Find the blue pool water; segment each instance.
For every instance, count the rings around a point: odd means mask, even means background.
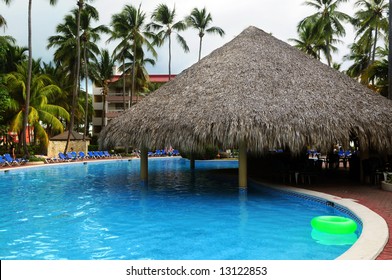
[[[197,162],[194,173],[189,170],[189,162],[182,159],[158,159],[149,161],[149,186],[143,186],[139,180],[139,161],[88,162],[88,164],[79,164],[55,166],[51,165],[27,170],[14,170],[0,173],[0,259],[158,259],[162,260],[237,259],[334,259],[348,249],[350,245],[330,246],[313,240],[310,221],[314,216],[338,214],[334,208],[296,198],[266,189],[250,189],[246,195],[239,193],[235,175],[226,175],[213,169],[224,168],[237,168],[237,162]]]

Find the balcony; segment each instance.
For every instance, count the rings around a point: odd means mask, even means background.
[[[94,101],[93,105],[93,109],[96,110],[103,110],[103,103],[102,102],[98,103],[95,103]]]
[[[93,117],[93,125],[96,126],[101,126],[102,124],[102,118],[100,117]]]
[[[120,96],[116,95],[108,95],[106,98],[107,102],[118,103],[122,103],[124,99],[124,98],[121,94]],[[127,102],[131,99],[130,98],[127,94],[127,96],[125,96],[125,102]]]
[[[122,114],[123,110],[118,110],[114,111],[110,111],[106,113],[106,117],[109,119],[111,119],[117,117],[121,112]]]

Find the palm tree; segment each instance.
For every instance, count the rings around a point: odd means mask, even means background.
[[[339,4],[343,2],[347,2],[347,0],[309,0],[305,1],[305,5],[313,7],[318,11],[314,14],[309,16],[302,20],[298,25],[298,30],[300,30],[303,25],[308,24],[314,24],[314,31],[321,36],[325,43],[326,57],[328,65],[331,66],[331,60],[332,44],[337,41],[335,37],[340,37],[345,35],[345,30],[342,24],[342,21],[349,21],[351,20],[350,16],[337,10]]]
[[[68,149],[69,144],[74,125],[75,115],[76,100],[78,95],[80,84],[80,63],[81,59],[80,34],[80,28],[81,14],[84,4],[84,0],[80,0],[77,2],[78,8],[77,16],[76,35],[76,69],[74,79],[74,85],[72,97],[71,113],[69,126],[68,130],[68,134],[67,141],[65,146],[64,153],[66,153]]]
[[[372,50],[369,50],[370,63],[374,63],[376,53],[377,43],[379,39],[379,34],[380,30],[387,30],[388,26],[388,22],[386,17],[388,10],[388,3],[384,0],[357,0],[355,4],[356,7],[360,7],[361,9],[355,13],[353,22],[357,30],[356,33],[356,37],[360,36],[359,43],[362,44],[372,46]]]
[[[148,51],[150,51],[155,58],[157,56],[156,52],[152,44],[149,40],[154,38],[154,34],[146,29],[145,22],[145,13],[141,11],[141,5],[137,9],[130,5],[126,5],[123,9],[121,13],[113,15],[112,20],[113,31],[112,35],[111,40],[117,39],[121,39],[121,45],[118,46],[122,53],[124,61],[125,60],[126,48],[130,46],[132,47],[133,62],[132,71],[132,83],[130,95],[130,99],[129,106],[132,106],[133,96],[135,92],[136,72],[136,63],[137,57],[134,55],[137,54],[137,49],[143,47],[141,46],[146,46]],[[125,77],[123,72],[123,78]]]
[[[26,88],[26,95],[25,110],[23,119],[23,123],[22,140],[24,152],[25,157],[29,158],[29,152],[27,148],[26,135],[26,130],[28,125],[28,121],[30,101],[31,88],[32,64],[32,15],[31,17],[32,11],[32,0],[29,0],[28,5],[28,72]],[[55,5],[57,2],[57,0],[49,0],[50,5]]]
[[[106,98],[109,90],[108,86],[109,82],[113,75],[113,68],[115,64],[115,60],[111,57],[108,50],[103,49],[100,51],[99,58],[92,66],[92,75],[94,83],[98,86],[102,88],[103,104],[102,123],[102,129],[105,125],[106,111]]]
[[[40,74],[39,65],[41,61],[33,61],[32,66],[31,95],[29,106],[28,122],[34,129],[36,137],[40,139],[43,144],[47,145],[49,137],[45,129],[57,132],[63,132],[63,126],[62,120],[69,120],[69,114],[63,107],[49,103],[49,100],[53,99],[57,94],[61,94],[61,90],[58,86],[54,85],[52,80],[46,74]],[[16,71],[5,75],[5,82],[10,93],[10,111],[14,113],[12,119],[10,126],[11,130],[17,132],[23,137],[26,126],[23,123],[26,113],[27,103],[26,85],[28,77],[28,62],[24,62],[18,65]]]
[[[49,38],[48,48],[57,47],[54,54],[55,63],[62,65],[67,68],[73,78],[73,86],[70,110],[75,120],[75,115],[84,110],[85,114],[84,118],[85,122],[84,130],[85,129],[84,135],[87,135],[88,121],[87,115],[88,109],[88,87],[86,84],[86,92],[87,96],[84,99],[85,105],[83,110],[76,111],[79,92],[79,88],[80,76],[77,72],[78,65],[80,70],[80,62],[78,63],[78,57],[73,54],[78,53],[78,41],[82,40],[83,44],[82,48],[84,58],[83,62],[85,66],[84,78],[87,80],[89,76],[88,71],[85,71],[90,59],[94,59],[95,55],[100,51],[96,44],[99,39],[100,41],[100,34],[109,32],[109,30],[106,26],[102,25],[95,27],[91,26],[92,21],[98,19],[99,15],[96,9],[89,5],[85,5],[84,9],[80,13],[80,28],[78,29],[79,8],[72,10],[71,14],[65,16],[63,23],[59,24],[56,28],[57,35]],[[78,90],[76,96],[74,95],[75,85],[75,80],[78,86]],[[72,122],[72,126],[72,130],[74,125]]]
[[[145,58],[145,55],[143,49],[139,46],[136,51],[135,56],[136,59],[131,62],[133,63],[125,63],[124,65],[123,72],[127,74],[127,73],[131,73],[133,70],[135,73],[135,86],[136,102],[138,102],[138,98],[141,93],[143,94],[148,92],[148,90],[149,76],[146,68],[145,67],[146,64],[149,64],[153,66],[155,65],[155,60],[151,58]]]
[[[116,47],[114,50],[113,56],[115,60],[115,61],[119,61],[121,62],[121,66],[118,70],[122,71],[121,77],[122,83],[123,105],[123,110],[126,110],[127,106],[125,105],[127,104],[126,99],[126,71],[125,73],[126,65],[126,61],[131,60],[129,61],[134,61],[134,57],[130,50],[133,48],[127,40],[122,40]],[[129,108],[129,104],[128,102],[128,106]]]
[[[363,74],[365,70],[369,65],[370,61],[368,53],[368,46],[366,45],[362,45],[358,43],[353,43],[350,47],[350,54],[344,56],[344,60],[347,60],[355,62],[346,70],[346,74],[351,77],[356,78],[360,80],[362,84],[367,84],[367,81],[364,79]]]
[[[177,41],[185,52],[189,52],[189,48],[185,40],[178,32],[186,30],[187,26],[186,22],[182,20],[174,23],[175,15],[175,7],[171,11],[166,4],[159,4],[156,8],[152,14],[151,19],[154,21],[148,24],[148,30],[158,31],[157,36],[156,42],[158,46],[162,45],[166,39],[168,40],[169,58],[168,67],[169,71],[169,81],[171,78],[171,34],[175,32]]]
[[[198,30],[199,40],[199,53],[198,60],[200,61],[201,58],[202,42],[205,33],[213,34],[217,34],[221,36],[221,37],[225,34],[224,30],[219,27],[209,27],[212,21],[212,17],[210,13],[207,13],[206,8],[204,8],[200,10],[196,8],[194,8],[189,16],[186,18],[187,24],[197,30]]]
[[[16,65],[27,59],[26,53],[28,49],[24,47],[20,47],[15,44],[15,39],[10,36],[0,36],[0,73],[8,73],[16,70]]]
[[[4,27],[4,30],[7,25],[7,23],[5,19],[1,14],[0,17],[0,27]],[[2,2],[3,2],[7,5],[8,5],[13,1],[11,0],[2,0]]]
[[[123,110],[125,110],[127,106],[126,105],[126,91],[125,70],[124,72],[126,60],[130,58],[133,62],[133,56],[130,51],[132,48],[131,42],[132,40],[131,32],[133,24],[127,20],[129,19],[128,13],[124,9],[121,13],[113,15],[111,23],[113,29],[111,35],[107,42],[110,42],[117,39],[121,40],[119,44],[115,47],[114,52],[114,56],[116,61],[121,61],[123,72],[122,70],[122,74],[123,106]],[[128,109],[130,105],[128,101]]]
[[[72,94],[73,84],[73,78],[68,70],[68,68],[61,64],[55,63],[50,62],[49,64],[44,62],[42,68],[42,73],[47,75],[50,77],[54,84],[58,86],[61,90],[61,94],[57,94],[54,99],[50,100],[52,104],[55,104],[64,108],[70,113],[71,107],[71,102],[70,98]],[[66,123],[65,127],[68,125]]]
[[[85,116],[84,128],[83,141],[88,134],[88,99],[88,78],[89,80],[88,65],[89,57],[87,54],[87,47],[93,47],[93,53],[97,53],[98,49],[94,43],[101,39],[99,33],[108,33],[111,31],[106,26],[102,25],[95,27],[91,27],[91,20],[99,21],[99,14],[97,10],[93,7],[89,5],[86,5],[82,12],[80,25],[83,32],[81,36],[83,44],[83,58],[84,68],[85,90],[85,110],[84,108]],[[92,44],[89,43],[91,39]]]
[[[368,81],[370,80],[375,82],[367,86],[371,88],[382,95],[388,97],[388,62],[387,58],[389,53],[388,46],[383,47],[385,48],[379,47],[376,49],[377,55],[380,59],[371,64],[367,69],[366,68],[363,74]]]
[[[305,53],[319,60],[320,60],[320,52],[321,50],[325,51],[325,44],[324,46],[323,42],[318,33],[314,31],[314,25],[309,22],[307,22],[299,27],[298,32],[298,39],[289,39],[289,41],[293,42],[295,47]]]

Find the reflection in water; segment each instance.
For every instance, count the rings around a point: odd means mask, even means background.
[[[351,245],[355,243],[357,241],[358,237],[356,233],[344,234],[333,234],[321,232],[313,229],[311,233],[311,237],[318,243],[324,245]]]

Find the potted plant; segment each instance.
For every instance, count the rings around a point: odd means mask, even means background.
[[[392,173],[390,172],[384,172],[384,181],[381,182],[381,188],[384,190],[388,191],[392,191]]]

